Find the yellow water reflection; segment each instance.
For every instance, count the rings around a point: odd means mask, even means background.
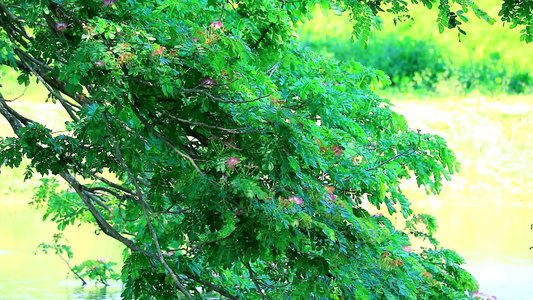
[[[533,231],[530,226],[533,221],[533,207],[522,205],[465,205],[455,204],[434,206],[424,200],[413,207],[416,213],[427,213],[435,216],[439,225],[439,229],[436,235],[442,247],[453,249],[462,255],[467,261],[466,267],[476,278],[480,284],[480,290],[491,295],[495,295],[500,299],[533,299],[533,285],[531,281],[533,274],[533,252],[529,249],[533,244]]]
[[[118,299],[120,292],[120,283],[114,283],[105,289],[102,285],[95,286],[92,282],[84,287],[71,276],[67,279],[68,268],[60,259],[52,254],[34,254],[40,241],[50,243],[52,239],[52,235],[58,231],[55,224],[42,221],[42,213],[34,210],[23,204],[0,207],[0,299]],[[71,243],[74,254],[73,264],[79,263],[86,259],[95,259],[103,257],[110,261],[121,262],[121,250],[119,244],[107,236],[94,234],[94,228],[89,226],[67,228],[65,236]]]
[[[439,207],[423,206],[418,205],[414,207],[414,211],[431,214],[436,217],[440,229],[436,235],[444,247],[451,248],[463,254],[476,253],[475,260],[485,259],[500,255],[519,257],[533,257],[533,252],[529,251],[529,247],[533,246],[533,231],[530,226],[533,221],[533,207],[523,207],[498,204],[489,206],[465,205],[453,204]]]
[[[414,213],[427,213],[436,217],[439,227],[436,235],[442,246],[458,251],[467,261],[466,268],[478,279],[481,291],[505,300],[522,300],[533,299],[533,249],[533,232],[532,228],[533,218],[533,102],[527,97],[492,99],[479,97],[467,99],[433,99],[429,101],[394,101],[397,111],[406,116],[411,127],[443,136],[454,151],[462,165],[460,173],[453,176],[452,182],[445,185],[441,194],[437,196],[428,196],[411,182],[405,183],[404,190],[413,205]]]

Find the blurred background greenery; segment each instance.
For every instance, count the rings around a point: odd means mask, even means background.
[[[354,60],[371,67],[385,71],[392,79],[392,86],[385,90],[385,94],[397,96],[400,94],[432,96],[479,94],[495,96],[505,94],[529,94],[533,92],[533,59],[532,46],[519,41],[519,27],[511,30],[496,18],[501,7],[501,1],[495,0],[478,1],[479,6],[497,20],[495,24],[491,26],[486,22],[475,17],[471,11],[468,15],[469,21],[461,27],[468,33],[459,39],[457,30],[446,30],[440,35],[437,27],[435,11],[429,11],[421,5],[410,5],[412,21],[405,21],[395,25],[392,16],[383,16],[383,31],[375,30],[366,49],[358,40],[354,44],[351,40],[352,27],[347,11],[341,17],[329,12],[327,17],[317,9],[313,20],[300,27],[300,35],[303,43],[322,55],[342,61]]]

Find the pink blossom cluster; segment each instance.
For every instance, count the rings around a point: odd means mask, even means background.
[[[292,195],[288,197],[289,202],[290,202],[294,203],[298,205],[302,205],[304,203],[302,199],[302,198],[299,197],[295,195]]]
[[[115,2],[115,0],[102,0],[102,5],[107,7],[111,7]]]
[[[240,162],[240,159],[237,157],[233,157],[233,156],[228,158],[227,163],[228,169],[232,169],[236,167],[235,166]]]
[[[66,22],[57,22],[55,25],[56,29],[61,32],[65,31],[67,29],[68,25],[68,23]]]
[[[211,28],[215,29],[219,29],[223,28],[223,25],[221,21],[214,21],[210,24]]]
[[[402,245],[402,248],[404,251],[410,253],[408,252],[412,252],[412,248],[410,246],[406,245]]]
[[[475,299],[490,300],[497,300],[497,297],[493,295],[490,295],[477,291],[473,292],[472,291],[471,297]]]

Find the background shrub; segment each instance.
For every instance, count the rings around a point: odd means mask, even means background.
[[[305,45],[324,56],[343,61],[355,61],[383,71],[390,76],[392,83],[388,90],[406,93],[444,95],[466,95],[472,93],[479,93],[488,95],[509,94],[528,94],[532,92],[532,69],[533,63],[527,53],[529,45],[519,43],[519,32],[505,29],[499,21],[490,29],[494,34],[489,35],[483,34],[481,28],[489,26],[481,20],[473,19],[463,26],[468,35],[459,37],[453,31],[438,35],[432,18],[428,18],[427,9],[412,6],[410,15],[415,21],[396,22],[391,18],[384,18],[384,31],[375,30],[366,49],[362,41],[354,41],[349,38],[352,25],[346,16],[314,14],[316,18],[300,27],[300,34]],[[483,6],[492,16],[496,16],[500,3],[496,1],[486,1]],[[329,32],[322,36],[321,32]]]

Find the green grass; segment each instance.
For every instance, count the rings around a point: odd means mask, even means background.
[[[448,30],[439,35],[436,23],[436,10],[430,11],[419,5],[415,6],[411,5],[411,15],[414,20],[394,25],[391,16],[384,16],[383,23],[384,31],[374,31],[367,49],[363,49],[360,43],[353,44],[350,40],[352,28],[347,15],[337,16],[332,13],[326,16],[316,10],[313,20],[302,25],[300,29],[301,41],[322,55],[335,58],[342,61],[355,60],[367,65],[383,70],[390,75],[393,82],[392,90],[386,93],[436,96],[478,94],[492,95],[519,94],[529,94],[533,92],[533,56],[528,55],[532,46],[519,41],[519,28],[510,29],[498,21],[492,26],[474,16],[469,16],[470,21],[461,27],[468,33],[459,40],[456,30]],[[490,0],[477,3],[496,19],[501,1]]]

